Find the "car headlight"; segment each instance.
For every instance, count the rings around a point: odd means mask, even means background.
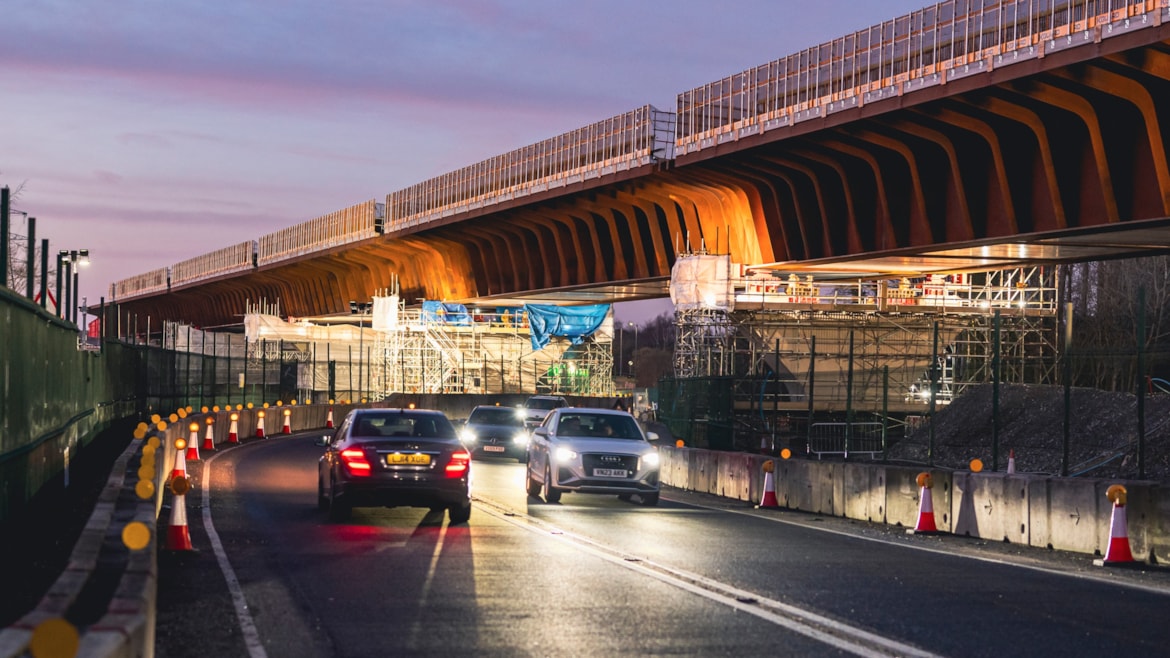
[[[576,452],[564,447],[558,447],[555,452],[555,458],[558,463],[567,463],[574,460],[579,456]]]
[[[656,452],[650,452],[642,455],[642,463],[644,467],[650,469],[659,467],[660,461],[660,455]]]
[[[523,408],[518,408],[515,413],[516,417],[517,418],[522,420],[526,419],[527,415],[527,410]]]
[[[476,441],[477,437],[474,431],[470,429],[463,429],[460,434],[460,440],[465,443],[472,443]]]
[[[514,444],[519,445],[526,446],[529,441],[529,435],[525,432],[518,432],[514,434],[512,440]]]

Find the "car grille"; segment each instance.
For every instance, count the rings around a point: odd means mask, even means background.
[[[582,457],[582,463],[586,473],[591,473],[593,469],[597,468],[610,469],[624,469],[630,472],[631,477],[637,469],[639,460],[638,456],[624,455],[600,454],[584,454]]]

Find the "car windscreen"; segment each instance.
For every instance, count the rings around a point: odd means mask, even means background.
[[[551,410],[562,406],[561,401],[554,399],[529,399],[526,403],[526,407],[530,409]]]
[[[644,440],[635,420],[631,416],[614,414],[567,413],[561,415],[557,428],[557,434],[564,436],[593,437],[638,440]]]
[[[359,415],[354,424],[352,435],[356,437],[408,437],[431,438],[456,438],[455,429],[446,417],[440,414],[384,413],[367,414]]]
[[[468,424],[497,425],[511,425],[518,426],[522,425],[522,419],[518,418],[515,409],[504,407],[492,407],[484,408],[474,409],[468,419]]]

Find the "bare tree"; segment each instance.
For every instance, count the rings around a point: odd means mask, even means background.
[[[1136,371],[1139,315],[1143,313],[1144,335],[1141,339],[1142,349],[1155,355],[1152,365],[1157,366],[1170,348],[1170,256],[1074,264],[1064,268],[1065,297],[1073,306],[1073,327],[1071,357],[1076,370],[1074,380],[1077,384],[1108,390],[1132,390],[1136,378],[1146,375]],[[1144,305],[1139,305],[1139,300],[1144,294]]]

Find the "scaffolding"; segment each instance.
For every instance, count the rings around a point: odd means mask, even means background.
[[[500,394],[505,393],[552,394],[588,396],[613,396],[615,391],[612,376],[612,314],[607,318],[601,329],[576,346],[565,337],[553,337],[549,344],[539,350],[533,350],[526,318],[518,312],[514,321],[497,314],[472,314],[469,323],[456,325],[428,318],[419,310],[399,305],[399,324],[376,332],[371,370],[371,393],[378,398],[394,392]]]
[[[993,381],[997,367],[999,381],[1007,383],[1052,383],[1056,376],[1057,281],[1055,268],[1026,268],[976,273],[937,274],[891,281],[815,282],[812,276],[753,274],[733,266],[726,268],[733,304],[704,304],[694,295],[678,294],[683,303],[676,311],[675,377],[682,378],[738,377],[760,382],[755,389],[738,392],[753,399],[748,403],[773,409],[834,411],[915,412],[930,404],[947,404],[971,385]],[[694,269],[676,268],[671,286],[687,290],[694,282],[676,279]]]

